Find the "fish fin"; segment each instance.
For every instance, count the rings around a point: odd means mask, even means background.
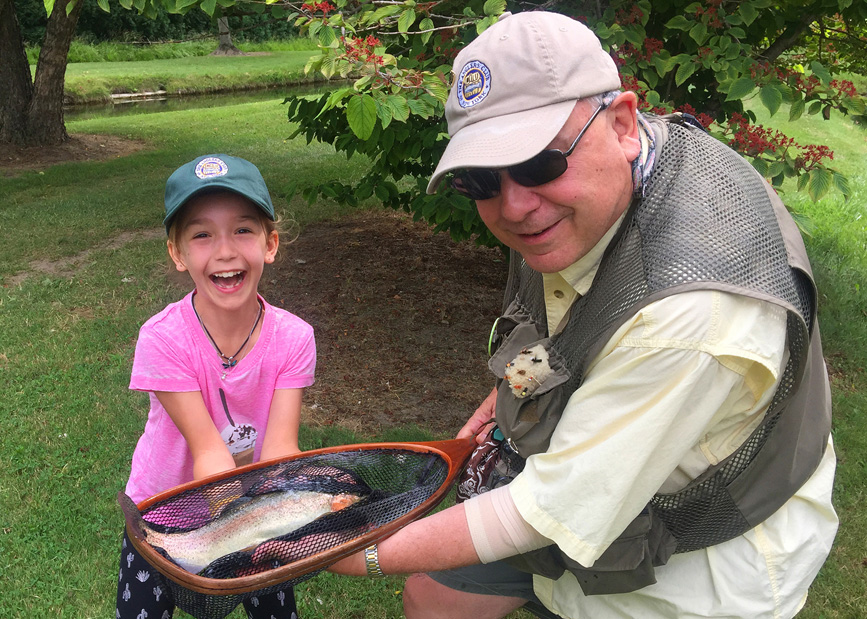
[[[119,491],[117,496],[119,504],[126,520],[126,527],[128,535],[144,541],[146,540],[146,534],[143,528],[144,520],[134,501],[123,491]]]

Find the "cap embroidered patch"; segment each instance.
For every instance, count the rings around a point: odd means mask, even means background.
[[[457,94],[459,105],[463,108],[473,107],[485,99],[490,90],[491,82],[491,74],[489,69],[483,62],[473,60],[467,63],[462,69],[458,78]]]
[[[222,160],[216,157],[209,157],[200,161],[195,168],[195,173],[198,178],[203,179],[217,177],[227,174],[228,170],[227,164]]]

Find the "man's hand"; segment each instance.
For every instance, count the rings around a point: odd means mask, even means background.
[[[483,444],[488,432],[483,430],[484,426],[494,419],[498,389],[494,388],[458,433],[456,438],[463,438],[475,435],[476,443]]]

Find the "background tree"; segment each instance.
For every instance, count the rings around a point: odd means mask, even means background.
[[[865,123],[865,101],[850,82],[836,76],[843,70],[865,72],[867,3],[846,0],[786,1],[772,5],[771,0],[670,0],[666,2],[592,1],[524,3],[509,8],[545,8],[577,17],[593,29],[618,63],[625,87],[638,92],[643,110],[656,113],[687,112],[699,118],[711,133],[743,154],[778,189],[787,178],[797,178],[797,187],[817,199],[833,188],[848,197],[848,181],[829,166],[834,154],[825,146],[796,143],[786,136],[755,124],[755,116],[743,104],[754,92],[773,115],[786,102],[793,120],[805,113],[829,116],[835,110]],[[339,181],[304,190],[308,200],[322,195],[350,205],[373,195],[391,207],[411,212],[458,239],[475,236],[483,243],[493,242],[469,201],[448,189],[430,197],[423,190],[446,144],[443,108],[451,81],[450,64],[458,50],[495,21],[506,6],[505,0],[459,2],[360,2],[353,0],[293,3],[295,23],[318,41],[322,52],[307,67],[328,76],[356,76],[353,85],[323,96],[288,98],[288,117],[299,125],[298,134],[332,144],[342,153],[367,155],[371,163],[367,174],[354,184]]]
[[[0,0],[0,84],[5,85],[0,91],[0,142],[28,145],[58,144],[68,139],[63,119],[63,88],[68,51],[83,4],[74,0],[58,0],[54,2],[46,28],[44,41],[37,65],[35,79],[31,75],[15,6],[12,0]]]
[[[63,116],[63,90],[68,53],[78,24],[89,38],[99,41],[106,37],[138,41],[187,36],[207,32],[214,36],[213,17],[222,18],[222,6],[231,6],[235,2],[204,0],[201,5],[202,11],[195,11],[183,19],[197,4],[186,0],[121,0],[113,8],[134,9],[108,12],[112,6],[108,0],[99,0],[95,3],[84,0],[46,0],[44,5],[37,0],[0,0],[0,144],[13,144],[17,146],[48,146],[60,144],[68,139]],[[248,31],[259,30],[259,36],[285,36],[296,30],[284,22],[277,22],[266,13],[264,3],[250,3],[247,12],[227,18],[232,27]],[[42,41],[34,76],[30,71],[25,46]],[[282,8],[272,7],[280,15],[286,15]]]

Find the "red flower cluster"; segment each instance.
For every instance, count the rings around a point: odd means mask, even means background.
[[[835,154],[828,147],[821,145],[808,145],[803,147],[803,151],[801,155],[796,158],[796,167],[801,170],[808,171],[821,165],[823,159],[828,159],[833,160]]]
[[[628,11],[623,9],[618,9],[616,12],[616,16],[615,21],[622,26],[628,25],[636,23],[640,23],[644,15],[643,11],[635,4],[633,4]]]
[[[844,95],[849,97],[853,97],[857,96],[857,92],[856,88],[852,82],[848,80],[837,80],[835,79],[830,82],[831,87],[837,90],[839,94]]]
[[[749,120],[738,113],[733,113],[729,120],[729,127],[732,131],[732,139],[728,142],[732,148],[745,155],[757,157],[769,151],[773,153],[784,151],[789,147],[795,145],[794,140],[786,136],[779,131],[767,129],[759,125],[751,125]]]
[[[330,12],[336,10],[336,7],[328,1],[319,2],[307,3],[302,4],[302,9],[311,13],[315,13],[320,12],[326,15]]]
[[[794,160],[795,171],[809,171],[822,165],[823,160],[828,159],[833,160],[834,153],[828,147],[820,145],[799,145],[791,138],[778,131],[772,131],[759,125],[751,125],[747,119],[740,114],[734,113],[729,120],[729,128],[732,132],[732,137],[729,142],[730,146],[742,154],[749,156],[757,157],[765,153],[784,153],[791,148],[801,149],[801,153]]]
[[[708,128],[715,120],[709,115],[705,113],[697,113],[695,109],[689,104],[684,104],[676,109],[675,111],[688,114],[692,116],[701,123],[704,128]]]
[[[626,62],[626,58],[633,58],[637,61],[649,61],[663,49],[664,43],[659,40],[651,38],[646,38],[644,42],[643,51],[637,48],[630,43],[624,43],[621,48],[620,53],[615,58],[615,63],[622,67]]]
[[[370,34],[365,38],[354,37],[352,38],[343,38],[345,51],[344,56],[349,62],[359,62],[363,63],[370,62],[380,65],[383,63],[383,57],[379,55],[374,54],[374,48],[380,44],[380,40]]]
[[[722,0],[707,2],[710,6],[706,8],[701,6],[698,7],[695,12],[695,17],[700,20],[705,15],[709,17],[708,25],[712,28],[722,28],[725,24],[718,14],[718,7],[722,4]]]

